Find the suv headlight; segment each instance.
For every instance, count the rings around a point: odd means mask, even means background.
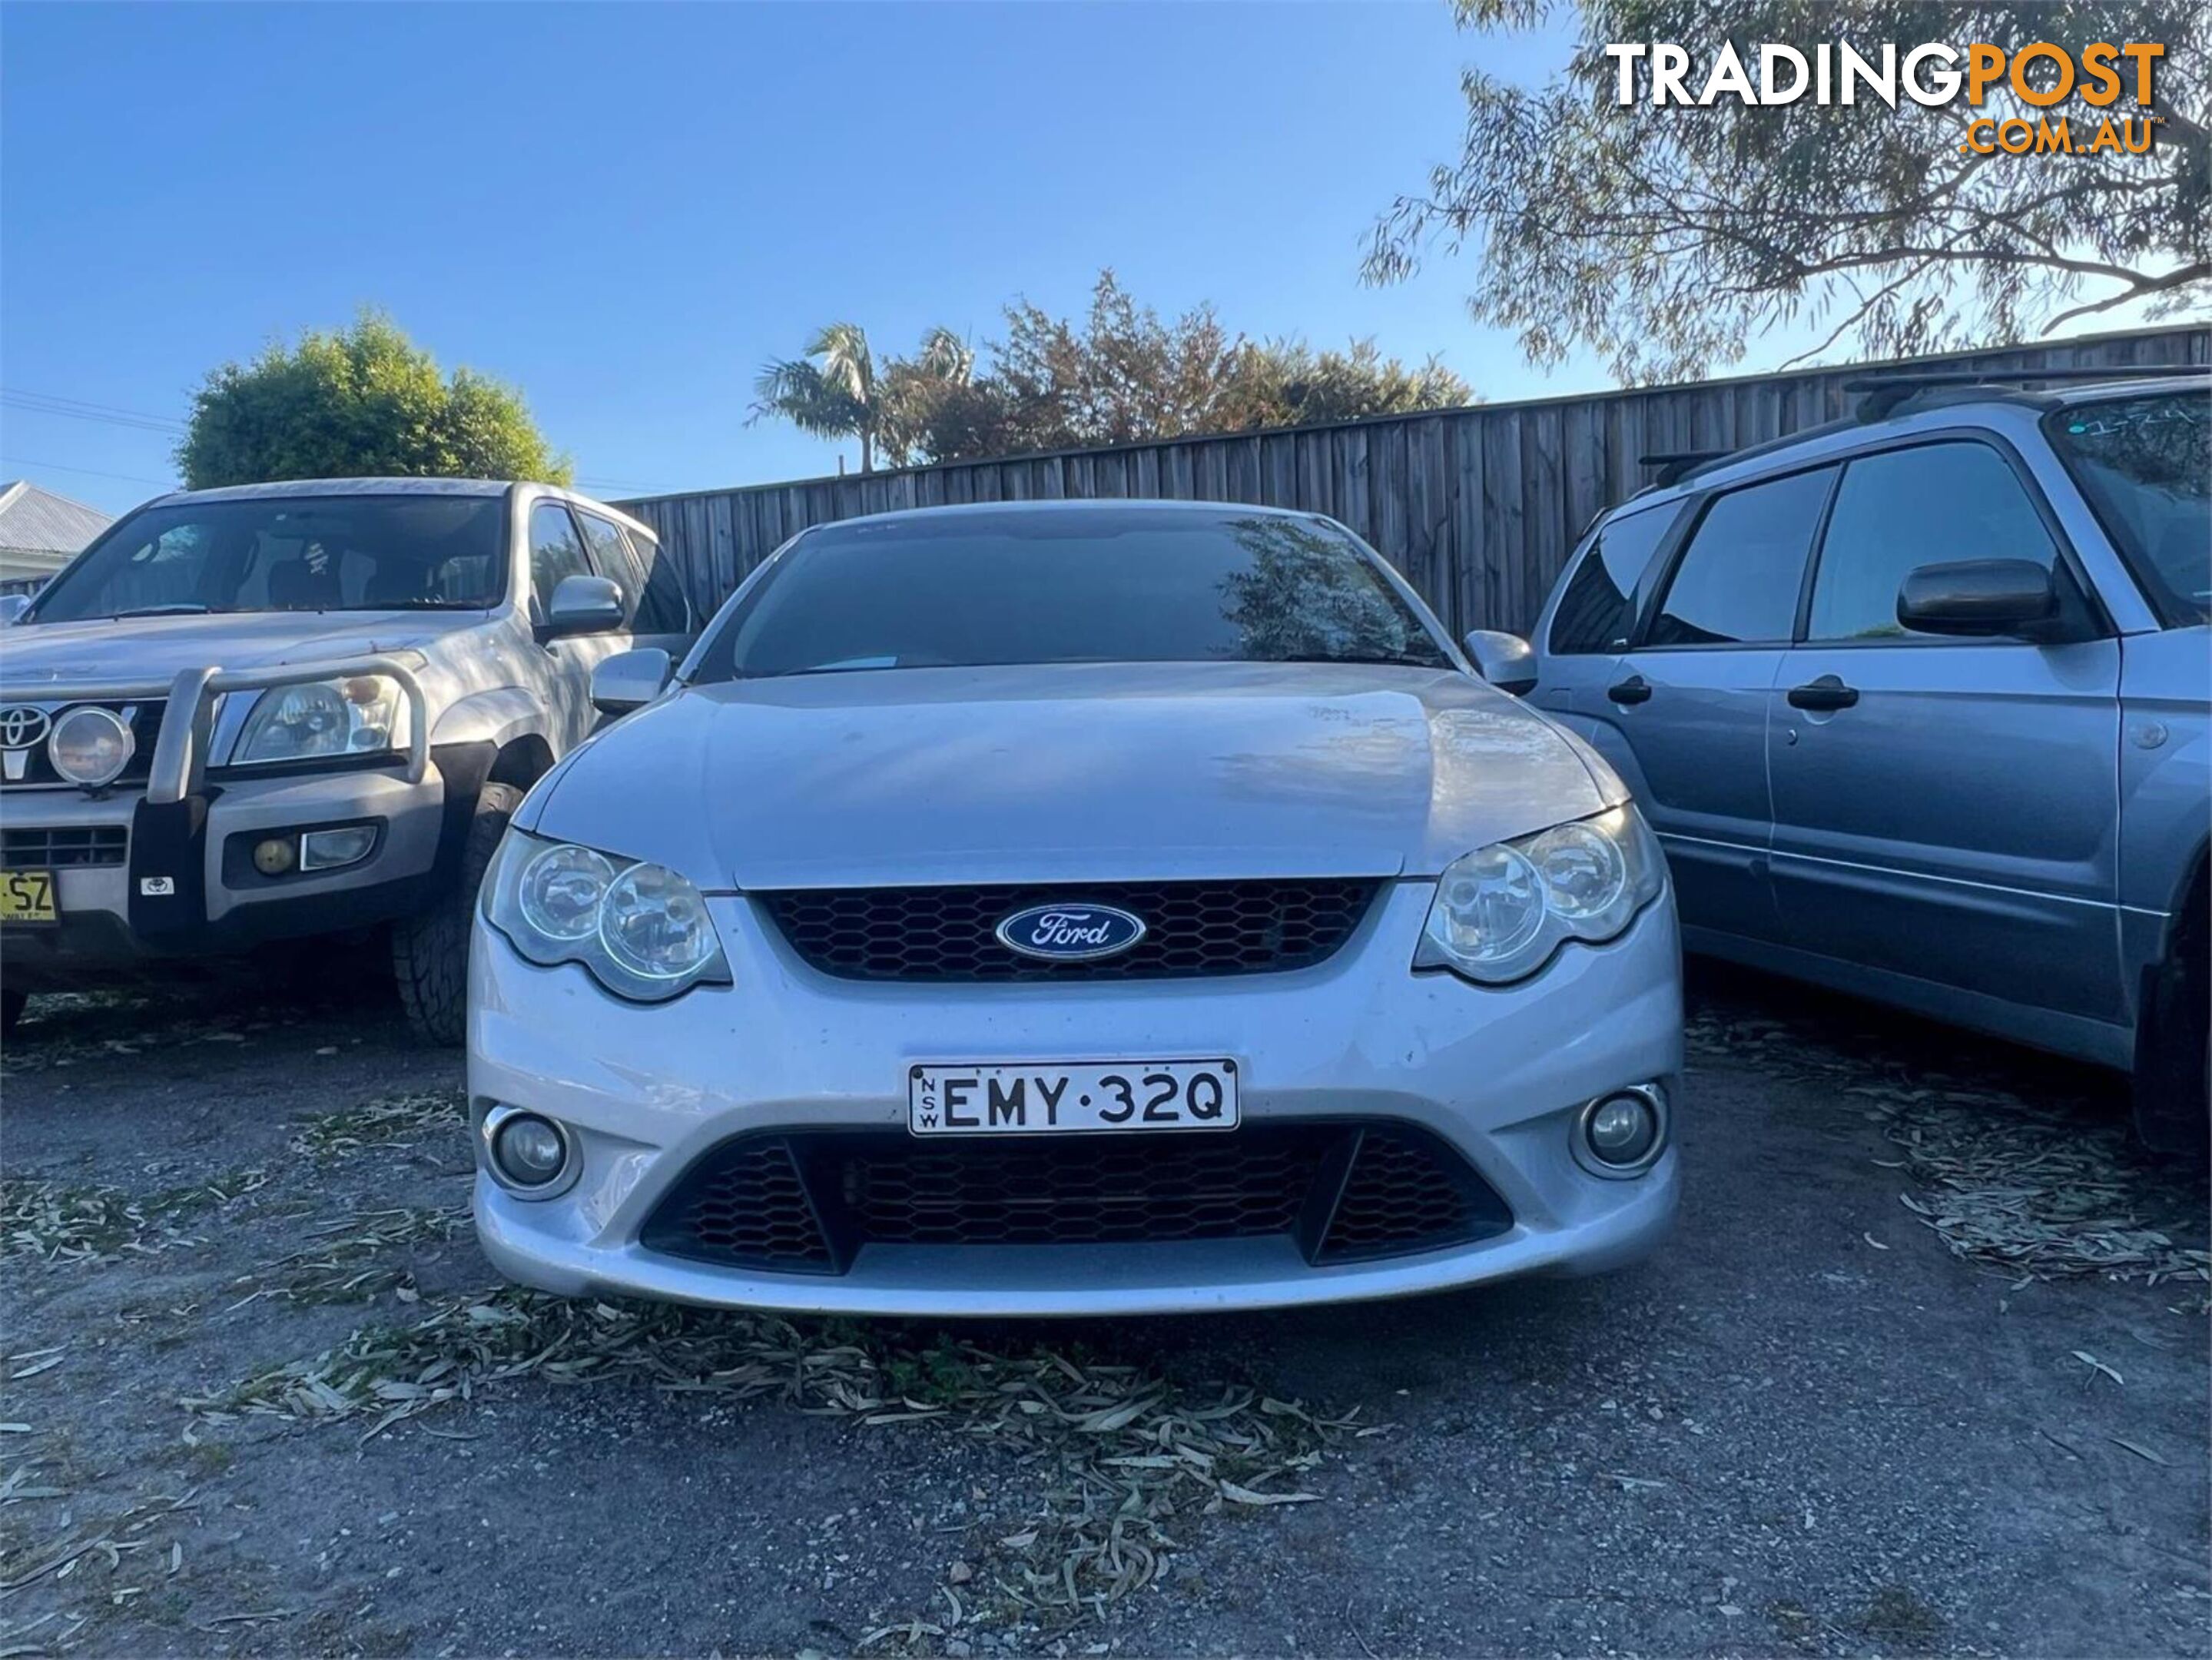
[[[1524,978],[1543,966],[1567,939],[1596,943],[1614,938],[1665,885],[1663,855],[1634,806],[1626,804],[1594,818],[1568,822],[1534,835],[1483,848],[1453,862],[1440,878],[1414,961],[1414,968],[1448,968],[1479,982],[1500,983]]]
[[[620,859],[583,846],[551,841],[510,830],[502,841],[483,885],[485,916],[526,959],[544,965],[580,963],[608,991],[643,1002],[665,1000],[702,982],[729,983],[730,970],[702,894],[688,879],[660,865]]]
[[[232,764],[264,764],[379,753],[392,751],[407,742],[407,703],[396,682],[383,675],[363,675],[268,689],[258,697],[233,750]]]

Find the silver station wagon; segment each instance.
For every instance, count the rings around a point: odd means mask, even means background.
[[[1586,737],[1628,781],[1667,851],[1689,946],[2135,1073],[2138,1124],[2154,1144],[2201,1141],[2207,1124],[2207,834],[2212,818],[2212,637],[2206,623],[2212,596],[2212,380],[2185,377],[2022,389],[1908,380],[1872,386],[1860,418],[1704,465],[1613,512],[1589,535],[1541,613],[1531,701]]]
[[[661,651],[610,658],[593,683],[604,708],[640,709],[573,752],[523,803],[485,884],[471,957],[469,1039],[479,1240],[507,1274],[559,1292],[635,1293],[708,1304],[942,1316],[1199,1310],[1411,1293],[1523,1273],[1599,1270],[1649,1250],[1676,1205],[1671,1110],[1681,1046],[1678,937],[1662,859],[1620,778],[1580,740],[1478,678],[1407,587],[1343,527],[1310,515],[1204,503],[1005,504],[862,518],[805,531],[747,581],[675,675]]]

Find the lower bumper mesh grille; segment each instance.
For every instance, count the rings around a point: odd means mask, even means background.
[[[128,833],[125,825],[0,830],[0,868],[16,870],[121,866],[125,862]]]
[[[920,1140],[902,1132],[774,1131],[738,1137],[703,1155],[647,1220],[641,1243],[662,1254],[770,1271],[841,1274],[868,1244],[994,1246],[1135,1243],[1290,1236],[1313,1265],[1407,1254],[1488,1237],[1512,1225],[1508,1207],[1445,1142],[1413,1125],[1380,1120],[1253,1124],[1224,1134]]]

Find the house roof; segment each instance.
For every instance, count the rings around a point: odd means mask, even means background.
[[[111,515],[21,479],[0,485],[0,550],[11,553],[53,555],[55,565],[76,553],[113,521]]]

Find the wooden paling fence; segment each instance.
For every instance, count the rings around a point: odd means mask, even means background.
[[[1243,502],[1309,509],[1340,520],[1380,550],[1419,588],[1456,633],[1478,626],[1526,630],[1590,518],[1650,483],[1644,454],[1740,448],[1846,415],[1855,400],[1844,384],[1878,368],[2016,369],[2212,363],[2212,330],[2198,326],[2146,330],[1875,366],[1860,365],[1458,409],[1322,426],[1214,435],[640,499],[621,504],[656,529],[703,616],[786,538],[811,524],[900,508],[1000,500],[1157,497]]]

